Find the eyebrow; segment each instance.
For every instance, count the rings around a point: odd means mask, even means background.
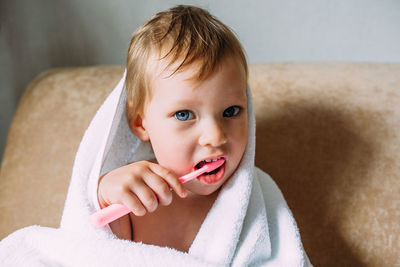
[[[174,108],[186,107],[190,108],[199,104],[200,104],[200,101],[196,99],[182,99],[184,100],[179,100],[173,104],[177,107]],[[240,99],[225,98],[222,102],[232,102],[231,105],[242,105],[246,106],[247,102],[247,99]]]
[[[236,102],[240,101],[240,103],[238,104],[246,105],[247,101],[247,94],[245,89],[243,92],[238,92],[233,94],[231,93],[227,94],[225,98],[224,96],[224,100],[229,101]],[[177,101],[173,103],[176,105],[183,105],[181,106],[190,105],[199,104],[200,102],[199,98],[187,97],[182,97],[181,99],[175,100]]]
[[[198,104],[200,101],[197,99],[180,99],[175,102],[174,103],[174,104],[179,106],[181,105],[183,106],[191,104]]]

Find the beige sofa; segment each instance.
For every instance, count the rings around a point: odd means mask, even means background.
[[[250,84],[254,96],[257,124],[257,139],[256,164],[271,175],[282,189],[298,223],[306,251],[315,266],[400,266],[400,64],[294,63],[282,64],[259,64],[250,66]],[[0,176],[0,239],[17,229],[34,224],[57,227],[61,216],[75,154],[82,136],[94,113],[121,76],[124,68],[117,66],[95,66],[97,67],[52,69],[40,75],[32,82],[22,98],[12,124],[3,159]]]

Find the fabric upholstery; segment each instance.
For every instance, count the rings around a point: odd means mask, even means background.
[[[400,265],[400,174],[400,64],[300,63],[251,64],[249,82],[253,93],[257,124],[256,137],[256,165],[271,175],[280,187],[298,223],[304,246],[314,266],[389,266]],[[0,240],[11,232],[28,225],[37,224],[54,227],[58,227],[63,207],[75,154],[84,132],[97,109],[122,76],[123,68],[119,66],[96,66],[92,67],[52,69],[41,74],[28,87],[20,102],[11,126],[3,159],[0,176]]]

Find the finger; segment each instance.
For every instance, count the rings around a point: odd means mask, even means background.
[[[169,186],[167,182],[160,176],[154,173],[149,173],[143,177],[144,182],[151,188],[158,198],[160,204],[164,206],[165,206],[169,205],[172,201],[173,196]]]
[[[144,183],[139,183],[141,184],[137,184],[131,188],[132,191],[137,197],[141,202],[148,212],[152,212],[156,210],[158,206],[158,202],[156,197],[152,189]]]
[[[129,209],[137,216],[144,216],[146,213],[147,212],[141,201],[140,201],[136,195],[131,192],[129,194],[125,194],[122,198],[121,200],[124,205]]]
[[[158,164],[153,163],[149,165],[149,167],[153,172],[162,177],[177,194],[182,198],[186,197],[187,196],[187,192],[185,188],[181,182],[179,180],[171,171],[165,168]]]

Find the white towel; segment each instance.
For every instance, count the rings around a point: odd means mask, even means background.
[[[97,112],[86,132],[81,142],[75,161],[60,228],[56,229],[46,227],[34,226],[27,227],[12,234],[0,242],[0,263],[6,266],[311,266],[302,245],[297,225],[279,189],[268,175],[254,166],[255,146],[255,120],[250,90],[247,87],[248,103],[248,138],[245,152],[238,168],[230,179],[225,183],[216,200],[206,217],[187,254],[171,248],[134,242],[117,238],[108,227],[94,228],[90,222],[90,215],[99,209],[96,192],[98,179],[103,173],[137,160],[149,159],[154,156],[149,142],[143,142],[130,131],[125,115],[126,94],[125,75]]]

